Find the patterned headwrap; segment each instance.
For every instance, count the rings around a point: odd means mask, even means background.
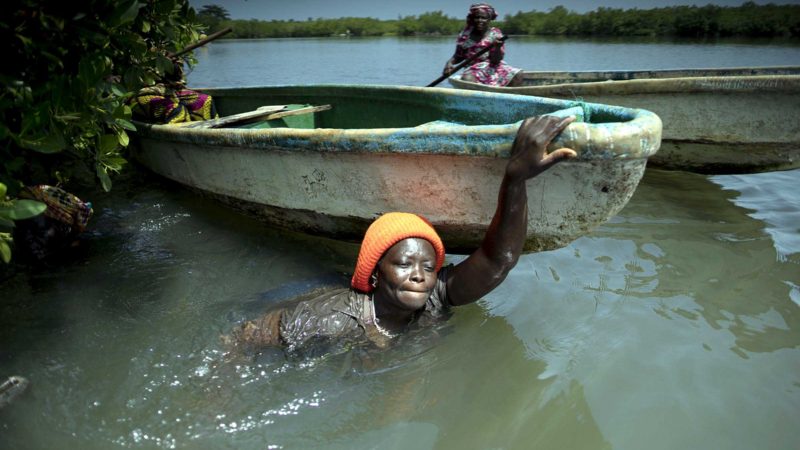
[[[497,19],[497,14],[495,10],[492,6],[487,3],[477,3],[471,5],[466,20],[468,27],[474,25],[473,21],[475,14],[482,11],[488,13],[491,20]]]
[[[47,208],[44,213],[45,216],[61,222],[74,228],[81,233],[85,228],[93,212],[91,202],[84,202],[79,198],[57,187],[46,185],[35,185],[37,186],[26,187],[21,191],[19,197],[25,199],[36,200],[46,204]]]
[[[445,256],[445,250],[441,239],[431,224],[424,218],[415,214],[398,212],[391,212],[383,215],[374,221],[367,230],[358,255],[356,267],[351,282],[351,287],[359,291],[368,293],[372,291],[373,287],[370,283],[370,278],[377,264],[386,251],[399,241],[408,238],[421,238],[430,242],[436,253],[436,272],[440,270],[444,262]]]

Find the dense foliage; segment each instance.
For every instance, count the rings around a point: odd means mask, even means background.
[[[313,19],[309,17],[306,21],[282,20],[263,21],[254,19],[248,20],[229,20],[213,22],[220,27],[231,26],[235,31],[228,37],[233,38],[266,38],[299,37],[356,36],[369,36],[400,35],[407,36],[425,34],[455,34],[463,28],[464,23],[463,19],[453,19],[439,11],[413,16],[402,17],[396,20],[382,20],[371,18],[363,18],[347,17],[335,19]],[[204,22],[209,19],[201,18]]]
[[[125,162],[120,150],[129,143],[128,131],[134,130],[126,100],[143,86],[152,84],[174,68],[166,52],[179,50],[197,39],[199,29],[187,0],[95,0],[63,1],[13,0],[4,4],[4,13],[0,19],[3,63],[0,67],[0,185],[4,194],[0,197],[0,254],[5,261],[8,255],[8,232],[13,223],[35,210],[27,201],[17,201],[12,198],[24,185],[43,184],[94,184],[97,180],[106,191],[111,188],[111,174],[120,170]]]
[[[747,2],[738,7],[698,6],[680,6],[650,9],[615,9],[602,7],[584,14],[575,13],[560,5],[547,12],[517,12],[493,23],[508,34],[596,36],[656,36],[697,37],[741,36],[756,37],[800,37],[800,5],[757,5],[752,2]],[[385,21],[371,18],[309,19],[302,21],[227,20],[221,17],[218,10],[212,8],[215,18],[206,22],[220,27],[233,26],[234,32],[228,37],[237,38],[315,37],[327,36],[436,35],[454,35],[464,27],[464,17],[452,18],[439,11]]]
[[[197,13],[197,20],[209,29],[214,30],[218,29],[221,22],[230,19],[229,14],[225,8],[217,5],[204,5]]]
[[[160,78],[174,67],[165,52],[178,50],[199,37],[187,0],[87,0],[75,2],[44,2],[33,0],[13,0],[0,21],[0,34],[6,56],[0,72],[3,88],[0,98],[0,181],[6,184],[12,194],[24,184],[99,181],[107,191],[111,185],[109,174],[118,171],[124,162],[119,150],[129,144],[127,131],[135,129],[130,121],[131,110],[124,102],[130,94]]]

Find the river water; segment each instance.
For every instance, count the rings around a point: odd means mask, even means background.
[[[498,289],[476,304],[460,308],[445,325],[405,338],[403,345],[380,353],[362,351],[289,360],[276,353],[254,359],[225,357],[218,337],[278,300],[322,283],[345,278],[355,262],[356,245],[272,229],[137,168],[118,180],[111,194],[81,193],[94,202],[96,213],[84,244],[73,262],[43,272],[13,272],[0,287],[0,376],[23,375],[32,381],[28,391],[0,413],[0,448],[304,448],[709,449],[790,449],[800,442],[800,198],[797,170],[753,175],[711,176],[649,170],[629,204],[607,224],[560,250],[526,255]],[[188,77],[193,87],[307,83],[370,83],[423,85],[436,78],[452,47],[452,38],[381,39],[299,39],[218,42],[198,53],[199,64]],[[800,45],[780,42],[643,42],[552,40],[514,37],[507,45],[507,62],[530,69],[620,69],[800,64]]]

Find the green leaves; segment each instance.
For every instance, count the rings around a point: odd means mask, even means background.
[[[24,200],[7,199],[6,195],[7,191],[7,186],[0,182],[0,226],[7,228],[14,228],[13,220],[22,220],[37,216],[46,210],[46,204],[37,201],[22,199]]]
[[[127,133],[123,130],[120,130],[117,135],[117,139],[120,146],[125,147],[127,147],[129,143],[129,137]]]
[[[9,263],[11,259],[11,251],[8,242],[11,241],[10,236],[6,233],[0,233],[0,256],[5,264]]]
[[[126,101],[141,88],[154,83],[173,68],[165,54],[195,42],[201,26],[193,22],[195,17],[186,0],[93,0],[90,6],[65,7],[65,2],[45,2],[38,0],[15,0],[13,9],[0,20],[0,30],[6,30],[5,53],[16,56],[13,63],[0,64],[0,78],[3,87],[0,96],[0,177],[13,191],[23,186],[40,183],[57,184],[79,181],[98,183],[106,190],[111,190],[113,174],[122,170],[126,161],[120,152],[130,144],[129,132],[136,130]],[[7,199],[6,184],[0,183],[0,258],[7,263],[11,257],[11,230],[16,220],[33,217],[45,210],[44,204],[28,200]]]
[[[112,183],[107,170],[99,161],[96,165],[96,174],[101,183],[102,188],[107,192],[111,190]]]
[[[81,58],[79,65],[79,70],[78,75],[80,80],[88,87],[92,87],[99,82],[108,71],[107,66],[111,63],[108,59],[103,57],[99,52],[98,54],[88,55]]]
[[[34,217],[44,212],[47,208],[45,204],[34,200],[26,200],[15,200],[9,201],[4,205],[0,205],[0,217],[11,220],[22,220]]]
[[[126,119],[116,119],[116,124],[120,126],[120,127],[130,131],[136,131],[136,128],[134,124],[130,121]],[[127,144],[123,144],[123,146],[127,146]]]
[[[118,146],[126,147],[129,142],[129,138],[127,134],[124,130],[120,130],[115,134],[107,134],[98,137],[98,150],[95,167],[95,172],[104,190],[108,191],[112,188],[112,183],[108,172],[119,172],[127,161],[118,153]]]
[[[14,228],[14,220],[22,220],[34,217],[42,213],[46,210],[47,206],[43,203],[31,200],[23,200],[9,199],[6,197],[7,189],[6,184],[0,183],[0,228],[7,230]],[[13,240],[11,234],[5,230],[0,233],[0,258],[5,263],[9,263],[11,259],[11,251],[10,244]]]
[[[14,221],[27,219],[38,215],[44,212],[47,208],[45,204],[37,201],[29,200],[23,200],[7,199],[6,195],[7,189],[3,183],[0,183],[0,228],[7,231],[0,231],[0,257],[7,264],[11,258],[11,250],[9,245],[12,241],[11,235],[8,231],[15,227]]]
[[[22,147],[42,153],[46,153],[46,154],[59,152],[66,147],[67,143],[63,135],[59,131],[55,131],[50,134],[33,139],[21,139],[20,144]]]
[[[99,154],[106,154],[114,151],[118,143],[116,136],[111,134],[107,134],[98,137],[98,144]]]
[[[194,16],[187,0],[93,0],[91,7],[66,8],[57,2],[44,2],[37,0],[16,0],[17,12],[4,15],[0,28],[11,31],[5,43],[8,55],[21,55],[13,64],[0,65],[0,78],[3,82],[3,91],[0,97],[0,179],[14,182],[14,187],[32,184],[82,181],[98,182],[106,190],[110,189],[112,176],[124,167],[125,161],[120,152],[130,143],[129,132],[136,131],[127,101],[138,90],[157,81],[173,68],[165,53],[187,46],[196,39],[200,25],[190,22]]]
[[[159,75],[163,75],[172,73],[173,69],[173,62],[168,58],[164,56],[158,56],[155,60],[156,67]]]
[[[545,13],[534,10],[505,16],[504,23],[497,25],[507,34],[631,36],[752,36],[798,36],[800,29],[800,5],[756,5],[751,2],[738,7],[721,7],[713,5],[699,6],[678,6],[648,9],[622,9],[601,7],[583,14],[579,14],[560,6]]]
[[[109,19],[109,24],[116,27],[117,26],[123,25],[134,20],[139,13],[140,9],[146,6],[145,4],[141,4],[136,0],[129,0],[118,5],[112,14]]]

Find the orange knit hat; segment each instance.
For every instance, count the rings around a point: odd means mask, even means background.
[[[444,262],[445,256],[445,250],[441,239],[431,224],[424,218],[415,214],[398,212],[391,212],[383,215],[374,221],[369,227],[362,242],[358,257],[356,267],[351,282],[351,287],[357,290],[368,293],[372,291],[373,287],[370,282],[370,278],[378,262],[385,252],[395,244],[400,241],[407,238],[423,238],[431,243],[436,253],[436,265],[435,269],[438,273]]]

